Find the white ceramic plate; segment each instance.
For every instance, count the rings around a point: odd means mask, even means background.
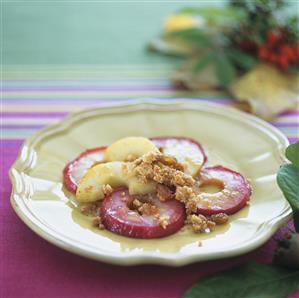
[[[13,186],[11,203],[15,211],[29,228],[48,241],[66,250],[94,259],[112,263],[125,265],[151,263],[178,266],[198,261],[209,260],[242,254],[261,246],[283,224],[290,218],[291,210],[276,184],[276,173],[283,160],[283,153],[289,141],[278,130],[261,120],[233,109],[194,101],[169,101],[149,100],[118,104],[80,112],[67,118],[60,123],[44,129],[25,142],[18,158],[9,172]],[[187,136],[198,140],[207,150],[209,158],[208,164],[222,164],[240,172],[250,180],[253,190],[250,205],[232,216],[228,224],[217,227],[215,231],[209,234],[196,234],[186,229],[166,238],[150,240],[131,239],[93,228],[90,219],[79,212],[72,196],[63,189],[62,180],[62,170],[65,164],[87,148],[109,144],[122,137],[133,135],[150,137],[162,135]],[[202,246],[198,245],[201,240]]]

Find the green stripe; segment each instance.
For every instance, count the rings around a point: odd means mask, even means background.
[[[0,137],[3,139],[8,138],[25,138],[31,136],[39,130],[37,129],[2,129]],[[294,129],[290,129],[284,130],[286,129],[280,129],[286,136],[291,137],[298,137],[298,133],[296,128],[292,128]]]
[[[86,80],[91,79],[114,79],[114,80],[131,78],[142,79],[162,79],[169,78],[175,68],[173,65],[163,64],[161,65],[136,65],[118,66],[114,65],[104,66],[83,66],[71,65],[67,67],[55,66],[34,66],[30,65],[26,66],[5,66],[3,69],[3,79],[8,80],[30,80],[35,79],[39,80],[44,79],[54,80],[69,79],[82,79]]]
[[[45,69],[35,70],[16,70],[14,71],[4,70],[2,71],[6,74],[59,74],[74,74],[78,73],[83,74],[88,74],[99,75],[108,74],[112,75],[119,74],[144,74],[163,74],[168,73],[174,69],[162,68],[158,68],[160,69],[148,69],[150,70],[142,69],[143,70],[137,69],[108,69],[82,70],[81,69],[77,70],[71,70],[67,69],[63,70],[49,70]]]
[[[197,93],[193,93],[186,91],[173,91],[157,92],[148,90],[150,91],[123,92],[125,91],[113,92],[115,91],[100,92],[75,92],[44,92],[11,92],[7,93],[3,92],[3,98],[8,99],[15,99],[20,101],[21,104],[22,99],[42,99],[49,100],[49,104],[51,103],[51,99],[62,98],[67,100],[82,99],[104,99],[119,98],[119,99],[131,97],[133,98],[140,97],[154,97],[169,98],[178,97],[191,98],[195,97],[208,98],[216,98],[227,97],[224,93],[216,92],[217,91],[202,93],[204,92]]]
[[[20,72],[12,73],[5,72],[3,75],[3,79],[6,80],[54,80],[81,79],[102,79],[100,80],[110,79],[119,80],[131,78],[138,79],[142,78],[153,79],[162,79],[169,78],[172,72],[148,73],[142,73],[138,72],[134,73],[130,72],[124,73],[126,72],[120,73],[121,72],[113,73],[105,73],[107,72],[99,73],[92,73],[90,72],[86,73],[82,72],[74,73],[75,72],[63,73],[56,72],[50,73],[22,73]]]
[[[19,129],[9,130],[3,129],[1,132],[1,137],[2,139],[7,138],[13,138],[11,137],[20,138],[24,138],[32,136],[37,130],[31,129],[26,130],[24,129],[17,130]]]
[[[141,70],[168,69],[172,69],[175,67],[168,63],[160,63],[152,64],[146,63],[148,64],[111,64],[107,65],[103,64],[68,64],[70,65],[41,64],[35,65],[31,64],[25,65],[27,64],[13,65],[4,65],[3,67],[5,70],[16,71],[22,70],[29,71],[43,70],[46,69],[50,71],[75,70],[81,71],[92,70],[109,70],[113,71],[126,70]]]
[[[298,127],[291,127],[281,128],[280,126],[279,130],[283,132],[285,135],[290,136],[299,137],[299,131]]]
[[[41,80],[43,79],[37,80],[3,80],[3,86],[41,86],[39,85],[46,86],[73,86],[71,85],[80,86],[85,86],[87,87],[91,85],[102,86],[100,85],[108,86],[112,85],[121,86],[128,86],[151,85],[159,86],[164,85],[171,85],[171,83],[168,79],[142,78],[134,78],[134,80],[117,80],[106,78],[103,80],[90,80],[86,79],[80,80]]]

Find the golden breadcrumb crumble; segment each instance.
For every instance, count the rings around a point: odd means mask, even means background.
[[[137,159],[133,162],[134,166],[133,173],[141,182],[146,183],[154,181],[156,183],[156,192],[158,197],[161,201],[165,201],[174,198],[185,205],[187,216],[186,222],[190,225],[194,231],[199,233],[212,231],[216,225],[226,223],[228,220],[228,215],[222,213],[206,217],[203,215],[196,215],[198,202],[205,203],[205,200],[198,191],[195,190],[199,188],[199,182],[197,181],[191,176],[183,172],[184,167],[173,157],[164,156],[160,153],[153,153],[151,152]],[[160,218],[161,226],[165,226],[166,222],[165,220]],[[207,205],[210,200],[206,200]]]
[[[135,176],[140,182],[144,183],[155,182],[156,186],[156,194],[159,200],[163,202],[168,200],[175,199],[184,204],[187,215],[186,224],[190,225],[194,232],[199,233],[207,233],[211,231],[218,225],[226,223],[229,218],[227,214],[223,213],[207,216],[197,214],[197,206],[199,202],[208,206],[209,202],[201,195],[199,182],[192,177],[184,172],[184,166],[173,157],[165,156],[159,152],[152,152],[136,159],[132,156],[128,156],[127,160],[131,164],[125,163],[122,166],[122,170],[130,176]],[[160,215],[159,207],[153,204],[149,201],[143,201],[143,195],[135,195],[130,208],[136,211],[141,215],[153,216],[158,220],[161,227],[165,230],[169,224],[170,217],[165,215]],[[99,203],[95,202],[81,207],[82,213],[95,216],[93,223],[102,230],[104,227],[99,214]],[[113,189],[109,184],[103,185],[103,191],[106,196],[111,194]],[[121,200],[126,201],[126,194],[124,191],[120,193]],[[203,177],[205,180],[209,177]]]
[[[169,216],[161,216],[159,219],[159,223],[162,228],[165,229],[166,229],[169,224]]]
[[[159,153],[153,153],[151,152],[141,157],[134,161],[135,168],[134,166],[133,172],[140,181],[146,183],[149,181],[153,181],[167,186],[185,186],[183,185],[192,186],[195,181],[191,176],[186,174],[182,172],[183,166],[179,163],[178,163],[174,157],[166,157]]]
[[[187,203],[187,201],[195,195],[193,189],[191,187],[185,186],[181,186],[176,188],[175,196],[176,200],[177,200],[185,204]]]
[[[97,227],[102,230],[105,229],[104,225],[102,224],[102,220],[100,216],[96,216],[93,220],[93,225]]]
[[[195,193],[192,187],[184,186],[182,187],[177,187],[175,197],[178,201],[179,201],[186,205],[185,206],[187,214],[189,214],[196,213],[197,211],[198,196]]]
[[[210,220],[216,223],[216,225],[219,225],[227,223],[229,219],[229,216],[227,214],[223,213],[218,213],[220,214],[214,214],[210,216]]]
[[[133,207],[137,210],[139,214],[144,215],[148,215],[159,216],[159,208],[155,205],[145,202],[143,202],[137,199],[134,199],[132,205],[133,203]]]
[[[133,204],[133,208],[137,210],[139,214],[153,216],[158,219],[160,226],[164,229],[166,229],[169,224],[169,216],[165,215],[160,216],[159,208],[157,206],[150,203],[140,201],[139,199],[133,199],[135,200],[131,203]]]
[[[216,223],[208,219],[204,216],[200,214],[198,215],[193,214],[187,216],[187,222],[192,228],[194,232],[199,233],[207,232],[207,233],[211,231],[215,228],[216,224]]]
[[[108,184],[104,185],[102,186],[104,187],[102,187],[104,195],[107,196],[109,195],[113,192],[113,188]]]

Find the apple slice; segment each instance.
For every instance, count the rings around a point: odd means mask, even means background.
[[[89,149],[82,153],[75,159],[68,163],[65,167],[63,171],[63,176],[64,186],[71,192],[76,194],[77,187],[80,180],[90,167],[96,162],[103,161],[104,152],[107,147],[99,147],[95,148]]]
[[[115,191],[110,195],[105,198],[100,207],[100,214],[102,222],[106,229],[114,233],[129,237],[147,239],[164,237],[175,233],[183,227],[186,217],[184,205],[174,199],[163,202],[160,201],[155,194],[149,194],[137,197],[140,202],[151,204],[159,212],[155,214],[140,214],[137,209],[132,208],[135,196],[130,195],[127,189],[120,189]]]
[[[109,146],[105,152],[104,157],[106,161],[131,161],[142,156],[142,155],[146,154],[150,152],[160,152],[157,148],[149,139],[142,137],[127,137],[117,141]]]
[[[202,146],[196,141],[190,138],[184,137],[177,137],[164,136],[158,137],[151,138],[152,142],[158,147],[163,154],[175,157],[177,161],[184,165],[185,169],[185,173],[190,175],[194,177],[198,175],[203,165],[207,160],[207,156]]]
[[[214,166],[210,167],[207,167],[202,170],[200,174],[200,183],[197,207],[197,214],[209,215],[221,213],[232,214],[236,212],[245,206],[249,200],[252,190],[250,185],[246,179],[239,173],[230,169],[220,166]]]
[[[117,161],[113,162],[108,162],[100,164],[90,168],[82,178],[79,183],[76,193],[76,197],[79,202],[92,202],[103,199],[106,195],[105,190],[105,186],[109,185],[113,188],[124,186],[128,187],[131,194],[141,194],[150,193],[155,191],[155,183],[144,183],[139,181],[138,178],[132,175],[132,170],[134,166],[132,163],[128,163]]]

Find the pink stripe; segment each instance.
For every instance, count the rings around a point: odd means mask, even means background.
[[[296,110],[286,111],[279,114],[280,118],[282,116],[295,116],[299,115],[299,109]]]

